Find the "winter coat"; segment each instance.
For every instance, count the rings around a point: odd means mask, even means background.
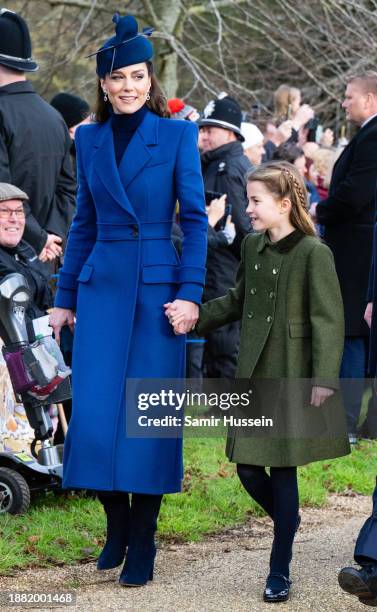
[[[268,379],[266,393],[257,409],[263,409],[264,400],[269,411],[276,400],[275,394],[276,386],[288,379],[305,379],[311,385],[336,387],[344,341],[344,325],[342,301],[332,255],[329,249],[316,238],[303,235],[298,229],[276,243],[272,243],[265,233],[247,236],[242,244],[242,256],[235,287],[224,296],[201,305],[197,331],[200,335],[227,323],[242,319],[241,340],[236,377],[248,381]],[[300,389],[298,394],[288,395],[288,401],[278,407],[284,407],[284,413],[277,411],[281,428],[288,432],[285,436],[249,437],[236,428],[229,428],[226,453],[230,460],[239,463],[269,466],[292,466],[348,454],[349,448],[343,408],[338,400],[338,393],[327,401],[323,410],[323,426],[330,435],[320,437],[312,436],[318,425],[317,408],[302,405],[303,397]],[[292,423],[292,428],[283,429],[286,423]],[[243,414],[240,408],[235,414]],[[326,411],[331,419],[327,420]]]
[[[53,299],[52,292],[49,285],[49,275],[44,265],[39,260],[34,249],[22,239],[17,246],[12,248],[7,248],[0,245],[0,281],[9,274],[16,273],[22,274],[25,278],[29,287],[31,298],[27,313],[30,319],[46,315],[46,310],[52,307],[53,303]]]
[[[56,234],[65,240],[67,235],[74,211],[75,204],[76,184],[72,174],[70,155],[71,140],[62,116],[38,95],[27,80],[0,87],[0,182],[12,183],[28,194],[30,200],[24,204],[27,215],[24,238],[39,254],[45,245],[48,233]]]
[[[375,201],[374,203],[377,174],[377,117],[373,117],[365,126],[360,129],[343,151],[336,163],[333,170],[328,197],[317,205],[317,218],[319,224],[325,226],[324,239],[333,252],[343,298],[345,313],[345,336],[367,336],[369,331],[363,317],[366,305],[366,297],[368,285],[368,276],[371,263]]]
[[[232,206],[231,216],[236,230],[236,236],[232,245],[218,247],[213,240],[209,239],[208,244],[207,269],[204,297],[205,301],[221,295],[228,289],[234,285],[240,254],[240,246],[245,235],[251,231],[250,223],[245,211],[247,206],[246,185],[246,175],[251,166],[250,162],[244,154],[240,141],[234,141],[201,155],[203,177],[205,190],[218,192],[222,194],[227,193],[226,203]]]
[[[183,471],[181,437],[161,438],[148,436],[148,430],[140,437],[127,435],[127,418],[134,406],[126,390],[126,381],[132,379],[185,377],[185,336],[176,336],[164,312],[163,304],[176,298],[200,303],[205,275],[207,221],[197,141],[197,128],[193,123],[160,118],[148,110],[128,145],[118,168],[116,164],[112,129],[109,122],[80,126],[75,135],[79,189],[76,214],[70,231],[63,268],[60,275],[55,305],[76,310],[77,321],[75,330],[73,354],[73,408],[64,450],[63,487],[123,491],[152,494],[172,493],[180,490]],[[181,259],[177,255],[171,240],[172,220],[177,198],[180,204],[180,220],[184,238]]]

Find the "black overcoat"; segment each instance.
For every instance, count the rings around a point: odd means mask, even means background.
[[[201,159],[204,184],[206,191],[213,191],[227,194],[227,203],[232,205],[232,220],[235,226],[236,236],[233,245],[224,244],[221,236],[215,237],[213,232],[209,232],[207,259],[207,269],[205,289],[203,297],[204,301],[218,297],[224,294],[228,289],[234,285],[240,256],[240,246],[244,237],[251,231],[250,222],[245,212],[247,206],[246,183],[246,174],[252,167],[250,162],[244,154],[240,141],[234,141],[202,154]]]
[[[374,201],[377,173],[377,116],[362,127],[344,150],[334,166],[328,197],[317,205],[317,221],[325,227],[324,239],[334,254],[335,263],[342,293],[345,313],[345,336],[367,336],[369,331],[363,317],[365,309],[372,249],[374,213]]]
[[[64,239],[67,235],[75,207],[76,184],[72,174],[70,155],[71,140],[63,119],[60,114],[39,96],[27,80],[0,87],[0,181],[14,184],[27,193],[31,201],[25,204],[27,214],[24,238],[40,253],[46,242],[48,233],[56,234]]]

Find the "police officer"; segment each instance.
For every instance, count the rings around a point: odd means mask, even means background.
[[[215,192],[226,195],[226,205],[231,207],[231,216],[236,232],[235,239],[229,244],[219,245],[210,240],[208,246],[206,283],[203,298],[203,302],[224,295],[229,288],[234,286],[236,271],[238,267],[241,242],[245,235],[252,230],[245,212],[247,204],[245,175],[252,165],[244,154],[242,144],[244,138],[241,132],[242,111],[237,101],[225,94],[221,94],[218,98],[209,102],[204,110],[202,118],[199,122],[200,134],[200,145],[202,152],[202,169],[205,188],[206,192]],[[209,377],[234,378],[239,344],[239,322],[223,326],[207,335],[204,352],[205,375]],[[219,232],[224,225],[225,219],[213,228]],[[230,211],[228,207],[225,216]]]
[[[26,223],[24,238],[33,246],[42,261],[53,260],[62,253],[62,242],[66,237],[74,211],[76,186],[72,173],[69,151],[71,144],[67,128],[60,114],[36,94],[31,83],[25,78],[25,73],[37,71],[38,66],[31,56],[31,43],[29,31],[26,22],[18,14],[1,8],[0,13],[0,181],[15,185],[28,194],[29,200],[25,203]]]

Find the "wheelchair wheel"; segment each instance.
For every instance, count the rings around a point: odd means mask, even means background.
[[[30,504],[30,491],[27,483],[24,477],[14,470],[7,468],[0,468],[0,513],[23,514],[27,512]]]

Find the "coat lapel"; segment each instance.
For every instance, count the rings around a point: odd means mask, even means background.
[[[101,181],[111,199],[113,200],[134,217],[135,217],[135,212],[122,184],[119,171],[116,163],[112,130],[110,121],[107,121],[99,131],[94,145],[95,151],[93,159],[93,168]]]
[[[152,154],[150,148],[154,146],[158,143],[158,123],[159,119],[157,115],[147,111],[140,125],[133,136],[126,150],[119,167],[119,173],[125,191],[130,184],[142,170],[151,158]]]

